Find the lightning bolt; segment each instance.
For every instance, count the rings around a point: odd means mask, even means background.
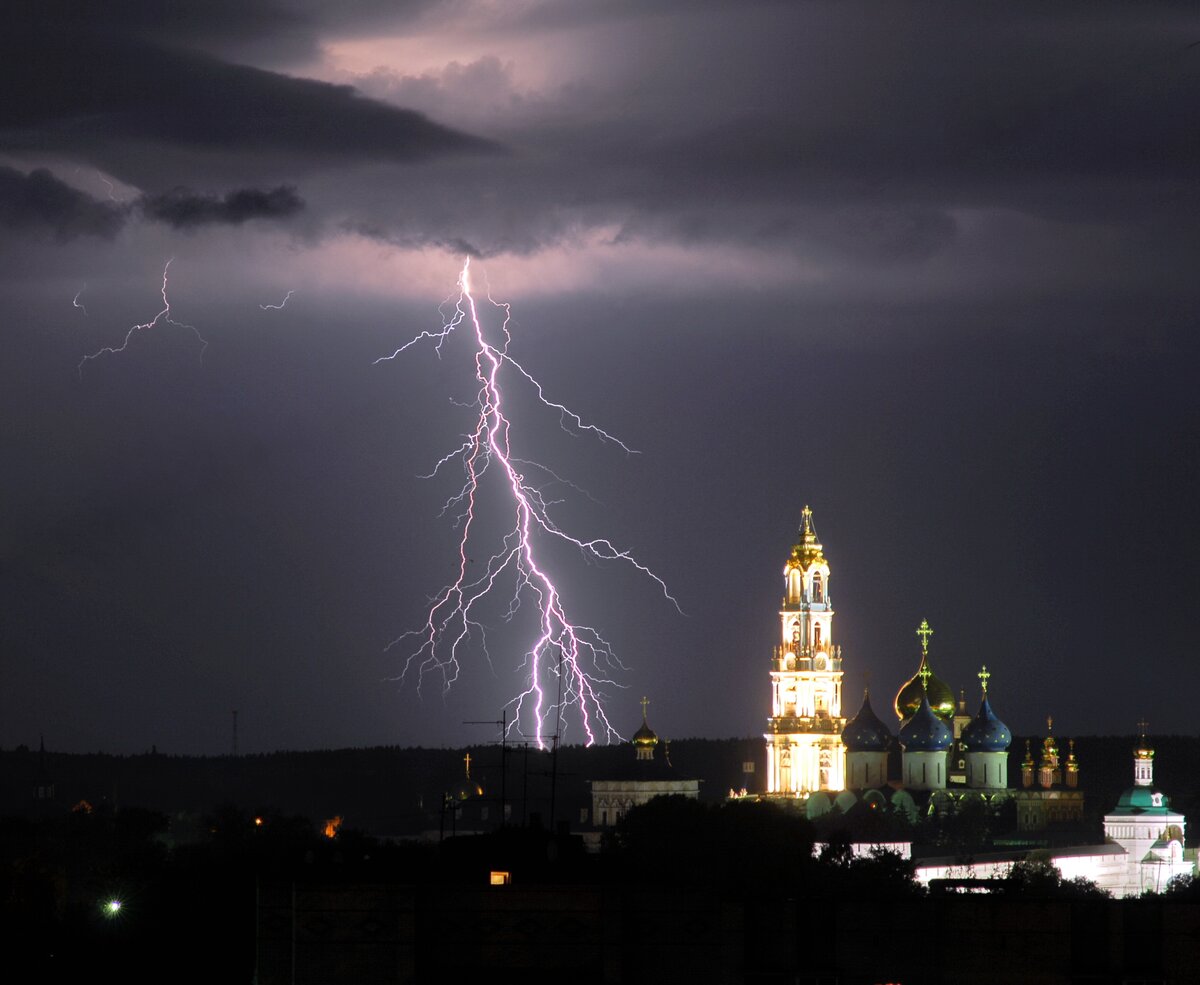
[[[459,329],[473,334],[477,397],[472,407],[478,414],[462,444],[439,460],[428,477],[436,476],[444,466],[458,461],[466,475],[463,487],[445,503],[442,513],[457,511],[461,528],[455,578],[433,598],[423,626],[400,635],[388,649],[408,639],[419,641],[406,659],[399,681],[415,671],[420,685],[428,674],[440,676],[444,693],[460,676],[460,653],[476,641],[489,661],[485,626],[475,611],[484,599],[498,590],[502,578],[514,584],[503,619],[509,621],[525,601],[533,605],[539,629],[521,664],[525,685],[508,706],[514,708],[513,725],[521,732],[527,727],[540,748],[551,733],[558,735],[562,712],[574,708],[588,745],[621,738],[604,711],[605,688],[618,685],[610,676],[612,668],[622,666],[610,645],[594,627],[574,621],[538,549],[542,537],[565,542],[590,559],[625,563],[656,583],[666,599],[680,609],[661,577],[605,538],[582,539],[566,532],[549,515],[552,504],[535,483],[541,479],[563,481],[551,469],[512,454],[512,424],[507,416],[500,381],[505,369],[531,385],[540,402],[558,415],[563,430],[587,433],[634,453],[626,444],[548,397],[540,383],[510,354],[510,304],[486,300],[503,314],[495,342],[488,339],[472,288],[469,257],[459,274],[457,301],[439,330],[425,330],[376,363],[394,360],[418,343],[431,342],[440,358],[443,343]],[[470,571],[477,540],[477,512],[481,479],[490,470],[497,472],[513,522],[477,576]]]
[[[127,332],[121,345],[115,347],[107,346],[81,358],[77,368],[81,379],[84,365],[104,355],[113,355],[125,351],[135,336],[158,325],[162,322],[191,331],[201,344],[200,357],[201,363],[208,344],[195,326],[177,321],[171,315],[171,306],[168,297],[168,280],[169,268],[173,262],[173,258],[167,261],[164,267],[160,292],[163,304],[162,310],[149,322],[133,325]]]
[[[81,303],[80,298],[86,288],[86,284],[76,294],[73,299],[73,307],[82,310],[86,318],[87,315],[87,308]]]
[[[284,308],[290,298],[294,294],[294,290],[288,290],[282,301],[278,304],[259,304],[260,309],[265,310],[280,310]]]

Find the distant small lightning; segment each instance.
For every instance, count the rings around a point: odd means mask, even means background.
[[[167,261],[163,269],[161,292],[163,308],[150,322],[133,325],[127,332],[121,345],[116,347],[106,346],[89,355],[85,355],[80,361],[77,368],[81,378],[85,364],[104,355],[113,355],[125,351],[134,337],[143,331],[153,328],[161,322],[191,331],[201,344],[200,355],[201,363],[208,344],[195,326],[175,320],[171,315],[171,306],[168,297],[168,278],[170,266],[173,262],[173,258]]]
[[[284,308],[291,296],[295,293],[294,290],[288,290],[282,301],[278,304],[259,304],[260,309],[265,310],[280,310]]]
[[[459,678],[461,651],[476,642],[490,663],[485,628],[474,608],[496,590],[502,575],[514,584],[503,619],[510,620],[525,600],[532,604],[540,628],[521,665],[526,684],[512,702],[514,727],[528,726],[540,747],[550,733],[557,734],[564,709],[575,708],[587,743],[620,738],[603,708],[604,689],[617,683],[610,678],[611,667],[621,666],[609,644],[595,628],[573,621],[538,548],[539,537],[547,536],[565,542],[595,560],[621,560],[655,582],[668,600],[678,608],[661,577],[604,538],[579,538],[566,533],[549,515],[550,502],[530,477],[531,472],[565,483],[554,471],[511,453],[512,425],[504,410],[500,372],[507,366],[532,386],[541,404],[558,413],[561,427],[591,433],[630,452],[628,446],[599,427],[585,423],[572,410],[547,398],[540,383],[507,352],[511,341],[509,304],[487,300],[504,314],[495,341],[489,341],[472,292],[469,258],[460,272],[454,311],[437,331],[425,330],[377,363],[393,360],[420,341],[433,340],[440,358],[443,343],[460,327],[474,334],[477,419],[461,445],[440,459],[429,475],[435,477],[444,466],[457,460],[467,475],[463,487],[447,500],[442,512],[457,511],[461,529],[455,578],[434,597],[423,627],[403,634],[389,646],[416,637],[420,643],[407,659],[399,679],[404,680],[415,667],[420,681],[428,674],[440,675],[444,692]],[[513,522],[477,575],[469,572],[477,550],[477,510],[481,479],[490,468],[497,472]]]
[[[86,318],[87,315],[87,308],[81,303],[80,299],[86,288],[86,283],[77,293],[74,297],[72,303],[75,308],[82,310]]]

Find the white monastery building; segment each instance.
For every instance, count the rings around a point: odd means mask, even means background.
[[[872,711],[868,695],[852,719],[842,716],[843,661],[840,647],[834,643],[830,566],[814,529],[811,508],[804,506],[798,537],[783,568],[785,593],[779,606],[780,636],[770,662],[771,710],[766,733],[766,799],[787,802],[815,818],[834,810],[888,810],[905,814],[912,820],[973,798],[991,804],[1015,800],[1019,831],[1041,830],[1049,823],[1081,820],[1083,799],[1073,741],[1063,761],[1050,719],[1037,764],[1027,742],[1018,790],[1008,788],[1008,753],[1013,736],[991,707],[986,666],[979,673],[982,695],[978,713],[972,718],[963,693],[957,698],[929,666],[929,637],[934,633],[925,619],[920,624],[921,661],[916,674],[899,689],[893,706],[901,727],[896,735]],[[1195,851],[1184,851],[1185,817],[1171,810],[1166,795],[1153,789],[1153,747],[1146,741],[1144,722],[1134,757],[1134,782],[1104,819],[1104,843],[1051,851],[1050,859],[1065,878],[1085,877],[1119,898],[1162,889],[1176,876],[1197,874]],[[926,858],[916,863],[917,878],[927,883],[935,879],[1002,878],[1027,852],[976,855],[971,861]],[[889,778],[889,750],[901,748],[901,775]]]

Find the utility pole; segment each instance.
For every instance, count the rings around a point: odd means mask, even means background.
[[[238,741],[238,712],[236,709],[232,711],[232,756],[236,758],[239,754]]]
[[[506,792],[507,770],[507,708],[502,710],[502,718],[497,721],[466,721],[462,724],[481,725],[497,725],[500,731],[501,769],[500,800],[501,813],[500,818],[501,826],[505,825],[507,819],[506,814],[507,799]]]
[[[563,649],[560,644],[557,672],[558,676],[558,698],[556,706],[556,729],[552,742],[551,800],[550,813],[550,831],[552,835],[556,832],[556,795],[557,773],[557,760],[562,718],[562,696],[563,684],[562,673]]]

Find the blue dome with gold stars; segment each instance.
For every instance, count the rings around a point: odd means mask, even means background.
[[[961,736],[962,745],[969,752],[1002,752],[1008,749],[1012,740],[1012,734],[1006,725],[995,716],[985,693],[977,716],[963,729]]]
[[[856,715],[848,721],[842,732],[842,740],[848,752],[874,752],[885,751],[892,736],[890,732],[880,719],[876,716],[871,707],[868,694],[864,694],[863,703]]]
[[[953,741],[953,735],[949,726],[935,714],[930,704],[928,696],[924,696],[918,709],[901,728],[898,736],[905,752],[936,752],[948,750]]]

